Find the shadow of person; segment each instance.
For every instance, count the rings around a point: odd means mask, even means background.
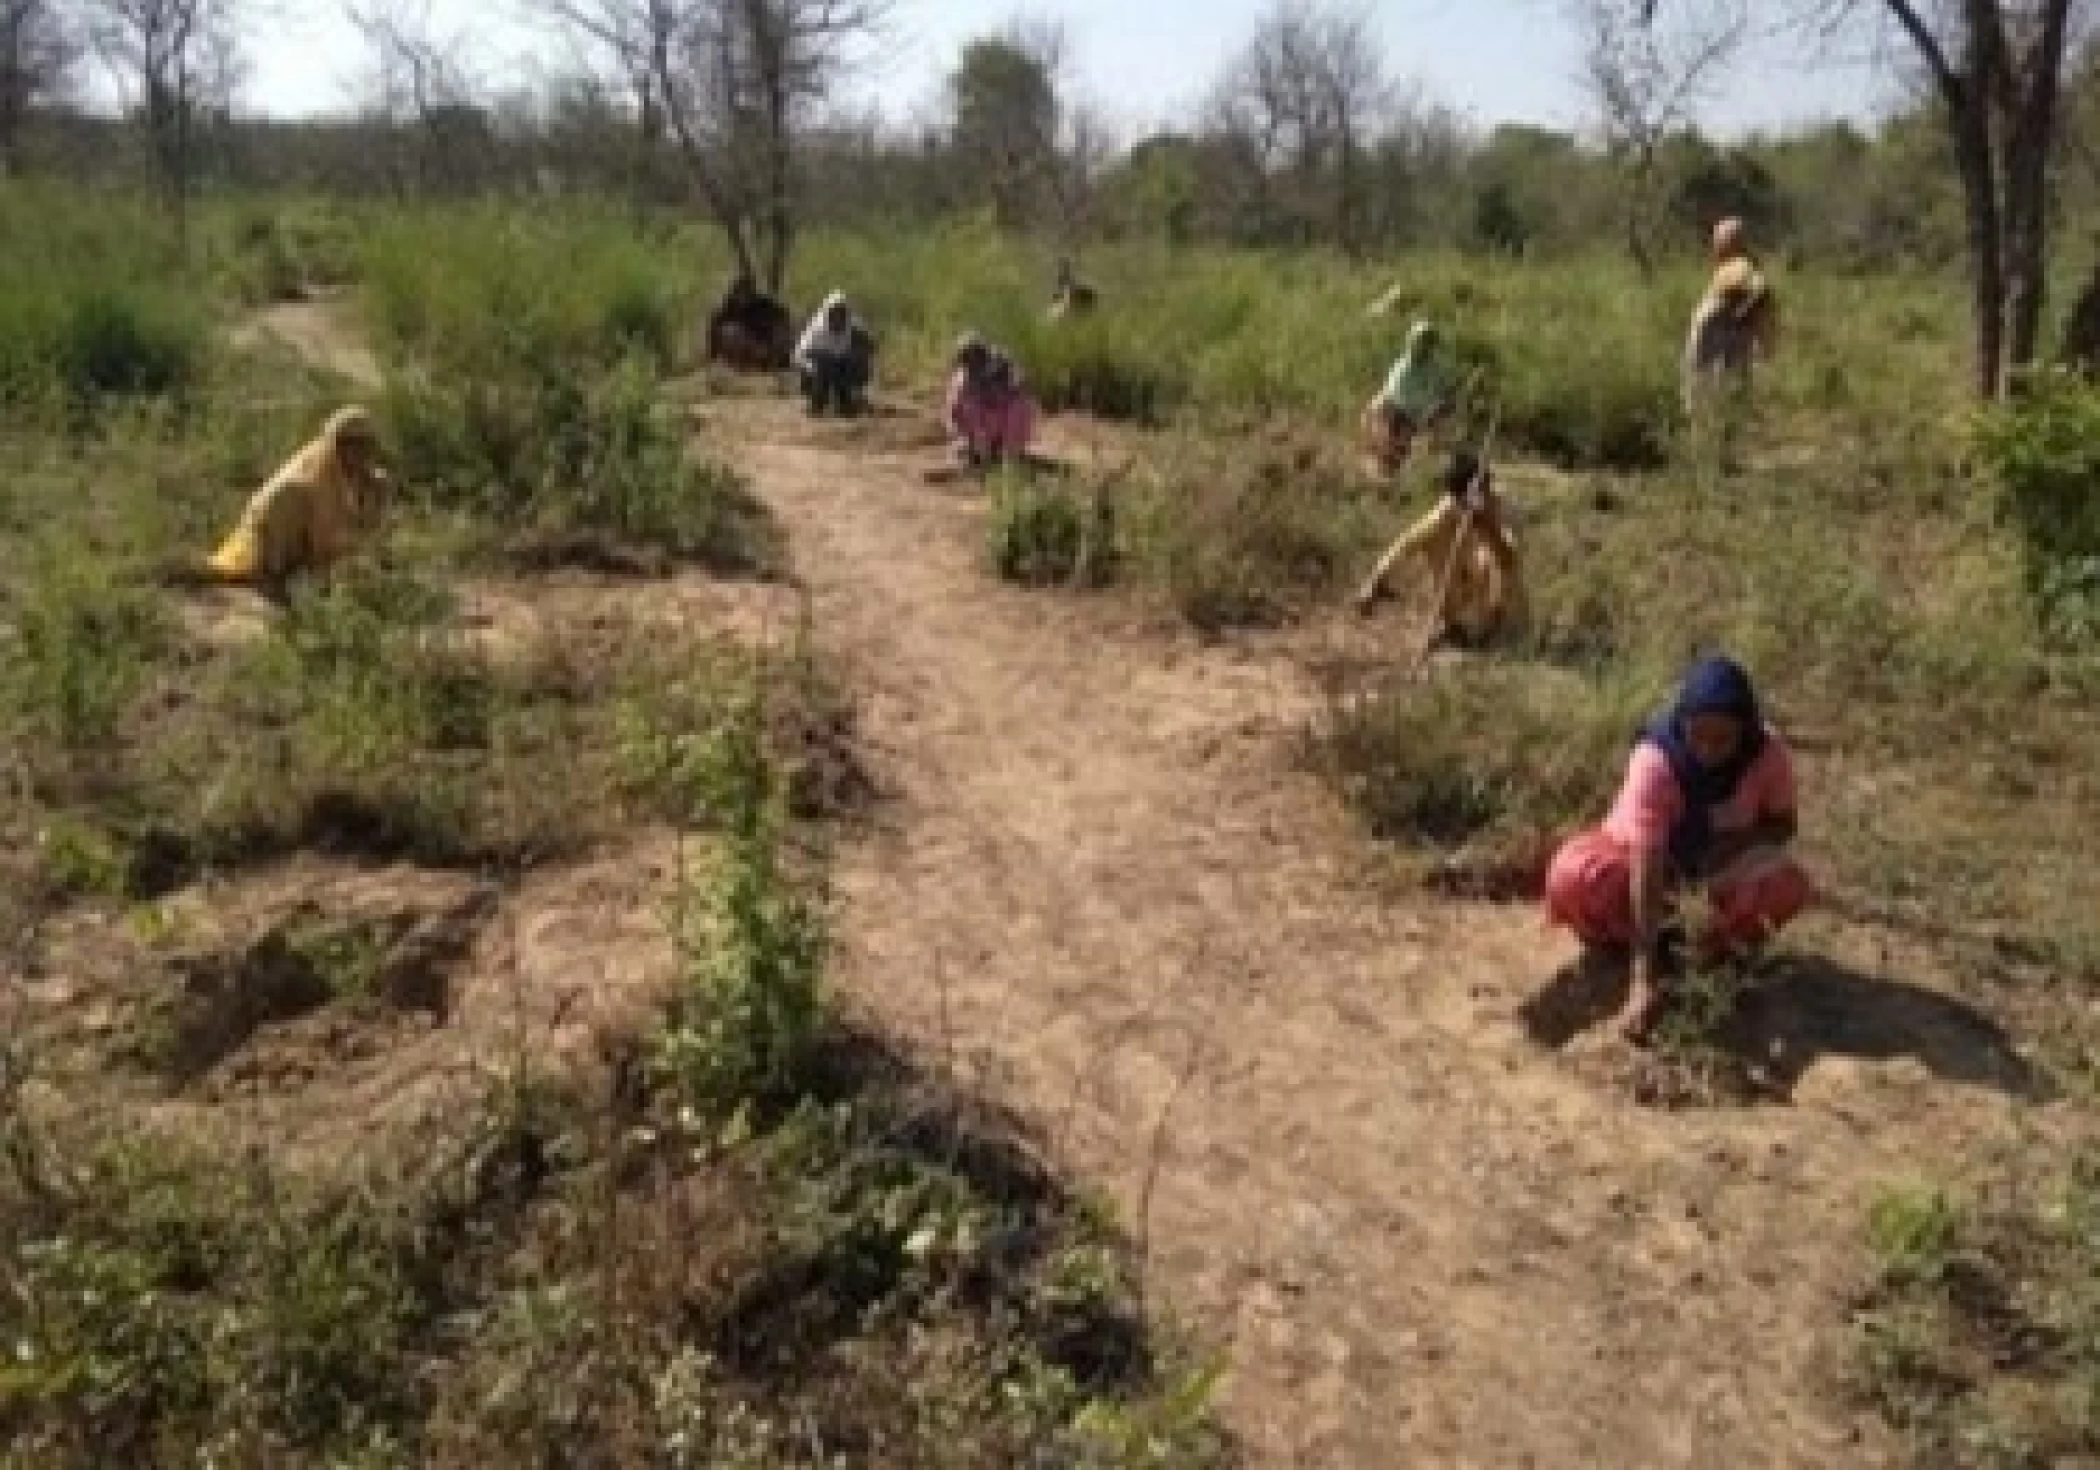
[[[2044,1102],[2056,1094],[2048,1077],[2019,1054],[2005,1029],[1988,1015],[1958,998],[1907,982],[1855,971],[1823,956],[1789,954],[1768,959],[1737,997],[1733,1009],[1708,1040],[1713,1048],[1741,1067],[1754,1094],[1775,1101],[1788,1101],[1803,1078],[1825,1057],[1848,1057],[1872,1062],[1912,1058],[1940,1080],[1991,1089],[2024,1101]],[[1588,956],[1561,969],[1519,1009],[1519,1019],[1535,1043],[1555,1050],[1566,1046],[1582,1033],[1611,1019],[1624,1001],[1629,972],[1623,959]]]
[[[1519,1006],[1518,1019],[1536,1044],[1556,1051],[1572,1042],[1577,1036],[1611,1019],[1625,1005],[1631,970],[1626,956],[1594,951],[1560,968],[1545,986]]]
[[[2056,1093],[2049,1077],[2019,1054],[2003,1026],[1981,1010],[1953,996],[1907,982],[1856,971],[1823,956],[1789,955],[1770,965],[1767,977],[1745,991],[1716,1041],[1754,1069],[1774,1096],[1787,1099],[1816,1063],[1827,1056],[1876,1061],[1913,1058],[1938,1079],[1996,1091],[2029,1102],[2046,1101]]]

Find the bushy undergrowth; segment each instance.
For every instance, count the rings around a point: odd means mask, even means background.
[[[1081,484],[1065,477],[1016,472],[996,476],[991,485],[987,521],[989,555],[995,572],[1004,579],[1025,585],[1102,586],[1114,578],[1119,552],[1110,486]]]
[[[637,353],[659,367],[670,366],[682,337],[681,320],[691,315],[691,300],[680,288],[686,277],[615,219],[571,214],[552,218],[495,210],[423,211],[391,216],[368,230],[360,264],[366,315],[382,351],[412,355],[445,375],[502,374],[523,358],[537,358],[604,370]]]
[[[303,299],[312,290],[343,286],[360,273],[358,238],[362,223],[347,210],[319,201],[261,200],[236,206],[209,241],[214,269],[236,300],[252,306]]]
[[[407,481],[433,504],[525,535],[511,545],[530,560],[605,559],[636,548],[728,572],[770,568],[778,554],[761,513],[732,470],[693,456],[682,424],[660,397],[661,376],[673,359],[683,307],[673,277],[629,235],[570,223],[545,224],[493,214],[418,218],[378,230],[364,260],[366,309],[390,364],[386,412]]]
[[[1341,706],[1331,719],[1318,756],[1333,784],[1375,834],[1453,850],[1471,845],[1533,851],[1554,835],[1601,816],[1645,709],[1646,692],[1569,675],[1548,681],[1489,666],[1452,671]]]
[[[194,287],[167,249],[165,232],[121,200],[87,201],[40,188],[0,183],[0,254],[9,264],[0,285],[0,403],[15,417],[42,406],[79,410],[106,398],[166,393],[194,386],[207,365],[207,318]]]
[[[2027,589],[2046,633],[2060,643],[2100,649],[2100,391],[2072,375],[2050,373],[2036,376],[2013,403],[1982,418],[1978,445],[2000,484],[2008,517],[2019,534]]]
[[[2100,1450],[2100,1175],[2100,1161],[2086,1153],[2061,1174],[2032,1169],[2021,1181],[2000,1180],[1966,1203],[1937,1188],[1908,1187],[1886,1191],[1870,1212],[1869,1240],[1876,1262],[1875,1278],[1858,1306],[1858,1383],[1872,1402],[1910,1437],[1922,1463],[1988,1470],[2074,1464]]]
[[[813,240],[805,295],[835,282],[856,294],[896,342],[884,365],[917,377],[933,373],[958,331],[972,326],[1011,346],[1044,403],[1149,425],[1169,420],[1231,425],[1282,414],[1347,434],[1362,403],[1379,387],[1417,312],[1441,322],[1454,343],[1482,420],[1499,400],[1505,445],[1571,465],[1652,466],[1666,456],[1676,420],[1676,344],[1690,303],[1642,284],[1612,261],[1543,272],[1459,257],[1414,257],[1400,268],[1398,305],[1389,315],[1370,317],[1367,309],[1394,284],[1348,262],[1314,253],[1248,254],[1134,248],[1106,253],[1088,267],[1102,300],[1096,312],[1062,321],[1047,320],[1047,269],[993,234],[952,226],[903,238]],[[1689,276],[1676,289],[1697,294]]]
[[[513,556],[531,562],[615,557],[624,552],[656,553],[730,573],[767,570],[778,561],[777,539],[740,478],[724,464],[695,458],[657,396],[657,380],[648,366],[633,358],[596,374],[560,358],[525,356],[496,374],[448,378],[419,372],[394,378],[384,409],[406,478],[432,506],[509,532],[503,544]]]
[[[1146,477],[1135,477],[1122,495],[1127,507],[1118,516],[1121,556],[1135,579],[1156,590],[1192,625],[1204,630],[1276,625],[1339,599],[1341,591],[1368,568],[1382,532],[1397,532],[1400,511],[1384,490],[1353,476],[1334,449],[1280,435],[1274,441],[1233,451],[1207,436],[1180,441]]]
[[[622,1130],[595,1126],[582,1096],[501,1083],[451,1116],[410,1161],[369,1160],[332,1184],[290,1176],[259,1158],[162,1136],[126,1138],[23,1117],[10,1085],[0,1138],[0,1247],[9,1266],[0,1311],[10,1356],[0,1379],[0,1464],[67,1470],[123,1463],[336,1466],[574,1465],[633,1466],[798,1466],[821,1444],[825,1463],[992,1470],[1028,1463],[1187,1470],[1233,1463],[1207,1409],[1211,1378],[1154,1335],[1134,1306],[1134,1262],[1102,1214],[1064,1192],[1009,1121],[942,1090],[865,1040],[829,1040],[823,1093],[784,1115],[748,1120],[734,1138],[682,1119],[676,1090],[645,1096]]]

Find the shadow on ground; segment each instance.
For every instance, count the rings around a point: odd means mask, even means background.
[[[1771,1101],[1789,1101],[1800,1082],[1824,1059],[1841,1057],[1869,1061],[1915,1060],[1938,1080],[1994,1090],[2024,1101],[2045,1101],[2055,1093],[2048,1077],[2019,1054],[2000,1022],[1955,997],[1904,981],[1854,970],[1824,956],[1790,955],[1776,959],[1741,995],[1733,1011],[1710,1038],[1711,1049],[1739,1066],[1749,1084],[1743,1094]],[[1581,961],[1564,967],[1519,1010],[1523,1026],[1536,1043],[1557,1050],[1615,1015],[1625,996],[1624,967]]]

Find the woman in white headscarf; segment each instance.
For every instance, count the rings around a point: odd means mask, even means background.
[[[854,416],[865,408],[865,395],[871,380],[875,346],[872,336],[842,291],[833,290],[805,328],[796,350],[795,362],[810,412],[819,416],[834,409],[843,416]]]

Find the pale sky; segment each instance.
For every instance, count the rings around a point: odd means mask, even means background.
[[[855,91],[891,118],[902,119],[934,106],[943,76],[966,39],[1001,27],[1017,13],[1061,21],[1075,53],[1078,90],[1132,130],[1184,119],[1271,0],[895,0],[896,21],[883,61],[856,79]],[[1589,120],[1577,74],[1578,45],[1558,0],[1370,0],[1392,73],[1481,126],[1512,120],[1581,129]],[[351,106],[363,61],[362,44],[335,0],[275,0],[270,17],[253,22],[247,105],[275,117],[341,112]],[[1700,116],[1708,130],[1725,134],[1869,113],[1888,93],[1886,73],[1857,63],[1837,65],[1797,42],[1773,42],[1761,46],[1719,83]],[[482,81],[500,86],[531,76],[534,57],[558,50],[528,26],[496,15],[522,13],[517,0],[417,0],[439,36],[475,35],[468,52]]]

